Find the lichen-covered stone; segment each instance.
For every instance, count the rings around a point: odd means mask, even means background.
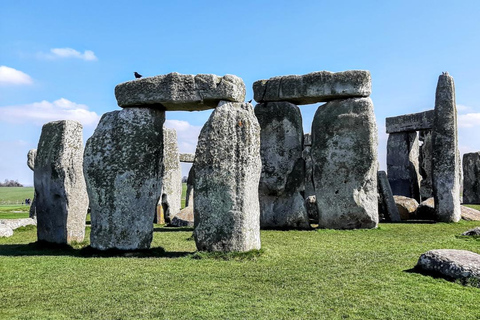
[[[176,131],[173,129],[164,128],[163,136],[164,140],[164,152],[163,159],[164,167],[163,184],[161,202],[165,219],[168,223],[180,211],[181,205],[182,183],[182,174],[180,165]]]
[[[377,175],[378,181],[378,186],[379,196],[381,200],[381,206],[384,216],[387,221],[395,222],[399,222],[401,220],[400,215],[398,211],[388,179],[385,171],[378,171]]]
[[[319,226],[323,228],[344,229],[373,228],[378,226],[377,178],[377,130],[373,108],[373,104],[370,98],[353,98],[344,100],[335,100],[319,107],[316,111],[312,125],[312,147],[311,151],[314,168],[314,184],[319,215]]]
[[[403,196],[399,196],[395,195],[393,197],[398,211],[400,216],[401,220],[407,220],[414,219],[416,211],[419,205],[417,201],[415,199]]]
[[[433,197],[432,174],[432,160],[433,162],[432,153],[432,135],[431,131],[428,130],[424,131],[419,131],[419,139],[422,143],[420,147],[419,158],[419,172],[421,176],[420,189],[420,197],[422,201],[431,197]]]
[[[434,124],[432,133],[433,149],[433,176],[432,176],[436,215],[437,220],[443,222],[455,222],[459,221],[461,217],[460,204],[460,168],[458,148],[457,127],[457,114],[455,98],[455,91],[453,78],[447,73],[443,73],[439,78],[436,91]]]
[[[194,219],[193,206],[189,206],[184,208],[178,213],[175,215],[171,221],[170,226],[179,227],[193,227],[194,225]]]
[[[211,74],[185,75],[173,72],[169,74],[143,78],[118,84],[115,88],[115,95],[119,106],[123,108],[126,107],[145,106],[170,111],[190,111],[211,109],[216,107],[221,100],[239,102],[244,102],[246,92],[245,85],[242,79],[233,75],[226,75],[222,77]]]
[[[260,215],[258,193],[258,187],[261,171],[260,146],[260,128],[252,107],[249,103],[242,103],[220,102],[202,129],[199,138],[194,162],[195,172],[194,216],[195,226],[194,235],[198,251],[248,251],[254,249],[260,249]]]
[[[118,111],[110,112],[103,115],[94,133],[87,142],[84,159],[84,170],[90,199],[91,215],[91,247],[102,250],[113,249],[129,250],[149,248],[153,234],[153,223],[156,206],[162,190],[163,164],[163,124],[166,116],[163,111],[146,108],[129,108]]]
[[[464,154],[463,159],[463,203],[476,204],[480,204],[480,152],[476,152],[472,153],[468,153]]]
[[[259,186],[260,212],[260,228],[277,228],[286,229],[293,228],[306,229],[310,228],[303,195],[305,178],[305,162],[302,157],[303,145],[303,133],[301,113],[296,105],[286,102],[270,102],[262,104],[258,104],[255,108],[255,114],[261,127],[260,136],[261,145],[260,150],[262,162],[262,171]]]
[[[38,144],[34,170],[35,206],[37,217],[37,235],[39,240],[55,243],[69,243],[75,241],[80,242],[84,240],[85,230],[85,223],[89,202],[83,172],[83,150],[82,125],[75,121],[66,120],[50,122],[43,126],[41,136]]]
[[[36,149],[32,149],[28,151],[27,158],[27,165],[32,171],[34,170],[36,154],[37,154],[37,150]]]
[[[320,71],[302,75],[293,75],[273,77],[267,80],[260,80],[253,83],[254,100],[260,103],[264,102],[287,101],[299,105],[330,101],[336,99],[346,99],[352,97],[368,97],[371,92],[371,77],[369,71],[357,70],[348,70],[350,71],[338,72]]]
[[[392,191],[393,195],[399,195],[420,200],[420,183],[421,177],[419,171],[419,164],[418,160],[419,156],[419,147],[418,136],[416,132],[403,132],[401,133],[393,133],[389,134],[387,145],[387,166],[388,178]]]
[[[390,117],[386,118],[386,133],[407,132],[423,130],[428,130],[432,128],[434,119],[434,110],[429,110],[423,112],[398,116],[394,117]]]

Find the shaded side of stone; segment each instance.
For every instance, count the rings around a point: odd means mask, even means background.
[[[476,152],[472,153],[468,153],[464,154],[463,159],[463,203],[472,204],[480,204],[480,152]]]
[[[303,133],[301,113],[296,105],[286,102],[268,102],[255,106],[255,114],[261,127],[260,136],[261,145],[260,150],[262,165],[262,171],[259,186],[260,212],[260,228],[274,228],[285,229],[296,228],[305,229],[310,228],[303,195],[305,178],[305,163],[302,157],[303,145]]]
[[[198,251],[248,251],[254,249],[260,249],[260,215],[258,189],[261,171],[260,144],[260,127],[254,113],[253,108],[250,103],[238,103],[220,102],[202,129],[199,137],[194,164],[195,169],[194,196],[194,216],[195,226],[194,235]]]
[[[254,100],[260,103],[265,102],[272,102],[287,101],[299,105],[330,101],[336,99],[346,99],[352,97],[368,97],[371,92],[371,77],[369,71],[359,70],[350,70],[336,73],[325,71],[315,72],[303,75],[293,75],[274,77],[267,80],[260,80],[253,83]]]
[[[378,179],[378,189],[380,197],[382,200],[381,207],[384,208],[384,216],[387,221],[396,222],[402,221],[401,220],[396,204],[394,199],[392,191],[385,171],[378,171],[377,177]]]
[[[429,110],[423,112],[398,116],[394,117],[390,117],[386,118],[386,133],[394,133],[425,130],[429,130],[433,128],[434,114],[434,110]]]
[[[312,126],[312,158],[314,169],[314,184],[319,215],[319,226],[323,228],[344,229],[373,228],[378,226],[377,180],[377,130],[373,108],[373,104],[370,98],[354,98],[345,100],[335,100],[319,107],[315,114]]]
[[[193,164],[191,168],[190,168],[187,180],[187,188],[186,193],[185,206],[188,207],[193,207],[194,184],[195,178],[195,170]]]
[[[66,120],[50,122],[42,126],[42,131],[37,150],[37,155],[35,159],[34,177],[35,197],[34,206],[37,216],[37,232],[38,240],[54,243],[69,243],[75,241],[80,242],[84,240],[85,230],[85,223],[89,201],[88,199],[83,171],[83,154],[82,125],[75,121]]]
[[[110,112],[103,115],[94,133],[87,142],[84,159],[84,168],[90,200],[91,214],[91,246],[98,250],[117,249],[126,250],[145,249],[149,248],[153,234],[153,223],[156,206],[162,190],[163,164],[163,125],[165,118],[165,113],[161,111],[147,108],[129,108],[118,111]]]
[[[436,92],[434,125],[432,133],[433,149],[433,192],[435,201],[436,219],[442,222],[455,222],[459,221],[461,217],[460,206],[460,174],[457,131],[457,115],[455,99],[455,91],[453,78],[446,73],[439,76]]]
[[[421,143],[419,155],[419,171],[421,176],[420,189],[420,197],[422,201],[431,197],[433,197],[432,174],[433,174],[432,169],[433,154],[432,145],[432,135],[431,131],[427,130],[428,131],[419,131],[419,140]]]
[[[392,191],[394,195],[400,195],[418,200],[420,200],[420,181],[419,164],[418,160],[419,154],[419,146],[418,137],[416,132],[404,132],[402,133],[393,133],[389,135],[387,143],[387,166],[388,178]]]
[[[161,204],[163,208],[164,217],[167,222],[170,222],[173,217],[180,211],[181,206],[182,184],[181,167],[180,165],[176,131],[173,129],[164,128],[163,136],[164,140],[164,156],[163,154],[164,171],[162,189]]]

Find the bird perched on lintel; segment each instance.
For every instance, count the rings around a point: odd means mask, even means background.
[[[140,79],[138,78],[142,78],[142,75],[136,72],[134,72],[134,74],[135,78]]]

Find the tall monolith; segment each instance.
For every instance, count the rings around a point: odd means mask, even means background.
[[[474,204],[480,204],[480,152],[474,152],[472,153],[467,153],[463,155],[463,203]]]

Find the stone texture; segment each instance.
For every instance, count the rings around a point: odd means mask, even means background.
[[[310,133],[306,133],[308,134],[304,134],[304,143],[303,141],[304,148],[308,146],[311,146],[312,144],[312,138]]]
[[[400,215],[398,211],[388,179],[385,171],[378,171],[377,175],[378,183],[378,190],[381,201],[381,205],[382,211],[386,220],[393,222],[397,222],[401,221]]]
[[[34,170],[36,154],[37,154],[37,150],[36,149],[32,149],[28,151],[27,158],[27,165],[32,171]]]
[[[469,230],[463,233],[462,234],[462,235],[467,236],[480,236],[480,227],[476,227],[474,228]]]
[[[337,72],[320,71],[302,75],[293,75],[273,77],[267,80],[260,80],[253,83],[254,100],[260,103],[264,102],[285,101],[299,105],[330,101],[336,99],[346,99],[352,97],[368,97],[371,92],[371,77],[369,71],[357,70],[349,70],[351,71]]]
[[[194,191],[195,171],[193,164],[191,168],[190,168],[187,180],[187,188],[186,193],[185,206],[188,207],[193,207]]]
[[[0,224],[0,238],[5,237],[9,237],[13,236],[14,232],[13,231],[9,226],[2,224]]]
[[[400,216],[401,220],[405,220],[414,219],[415,217],[415,213],[419,205],[418,203],[415,199],[406,197],[404,196],[400,196],[394,195],[393,197],[395,201],[396,206]]]
[[[195,172],[194,216],[195,226],[194,235],[198,251],[248,251],[254,249],[260,249],[260,215],[258,193],[258,188],[261,171],[260,146],[260,127],[254,113],[253,108],[249,103],[238,103],[220,102],[202,129],[199,138],[194,162]]]
[[[437,220],[443,222],[455,222],[459,221],[461,217],[460,206],[460,173],[457,132],[457,115],[455,99],[455,91],[453,78],[447,72],[439,76],[436,92],[434,125],[432,133],[433,149],[433,190]]]
[[[409,114],[393,117],[386,117],[386,133],[395,133],[416,131],[423,130],[428,130],[433,127],[434,115],[434,110],[430,110],[418,113]]]
[[[103,115],[94,133],[87,142],[84,159],[84,170],[90,199],[91,215],[91,247],[102,250],[113,249],[129,250],[149,248],[153,234],[153,223],[156,206],[161,194],[163,171],[163,124],[166,116],[163,111],[146,108],[129,108],[118,111],[110,112]]]
[[[378,223],[377,183],[377,130],[373,108],[373,104],[370,98],[354,98],[343,100],[335,100],[319,107],[316,111],[312,125],[312,147],[311,151],[314,168],[314,184],[319,215],[319,226],[323,228],[344,229],[367,228],[376,228]]]
[[[429,251],[421,255],[417,263],[417,267],[429,272],[433,272],[442,275],[448,279],[472,280],[477,282],[480,281],[480,255],[466,250],[440,249]]]
[[[162,189],[161,203],[163,210],[164,217],[166,222],[170,222],[173,217],[180,211],[181,206],[182,184],[182,175],[179,156],[176,131],[173,129],[164,128],[163,136],[164,142],[164,156],[163,154],[164,171]]]
[[[37,232],[38,240],[56,243],[69,243],[75,241],[80,242],[84,240],[85,230],[85,223],[89,201],[87,194],[82,164],[83,152],[82,125],[75,121],[66,120],[50,122],[43,126],[41,136],[38,144],[34,170],[35,206],[37,217]]]
[[[480,211],[466,206],[460,206],[461,212],[461,217],[463,220],[472,221],[480,221]]]
[[[424,201],[418,206],[416,214],[416,219],[436,220],[435,202],[433,197]],[[469,221],[480,221],[480,211],[461,205],[460,207],[461,215],[461,219]]]
[[[194,225],[194,217],[193,206],[189,206],[191,207],[186,207],[176,214],[171,221],[170,225],[172,226],[179,227],[193,227]]]
[[[145,106],[170,111],[190,111],[212,109],[216,107],[221,100],[237,102],[244,102],[246,92],[245,85],[242,79],[233,75],[226,75],[222,77],[211,74],[185,75],[177,73],[171,73],[169,74],[143,78],[118,84],[115,88],[115,94],[119,107]]]
[[[23,218],[19,219],[1,219],[0,221],[0,225],[4,225],[7,226],[13,230],[30,225],[37,225],[37,223],[35,219],[27,218]]]
[[[302,154],[302,157],[305,163],[305,173],[304,186],[305,184],[304,198],[306,199],[311,196],[315,196],[315,190],[313,180],[313,164],[311,154],[311,138],[308,138],[310,143],[309,145],[306,145],[304,139],[304,146]],[[310,137],[310,134],[307,135]]]
[[[480,152],[476,152],[472,153],[468,153],[464,154],[463,159],[463,203],[476,204],[480,204]]]
[[[180,153],[179,156],[180,162],[191,163],[193,163],[194,162],[195,154],[185,153]]]
[[[421,177],[419,171],[419,164],[418,160],[419,156],[419,144],[417,132],[405,132],[403,133],[393,133],[389,135],[387,143],[387,166],[388,178],[392,191],[393,195],[399,195],[420,200],[420,183]]]
[[[308,196],[305,200],[305,205],[307,212],[308,217],[310,221],[314,224],[317,224],[319,219],[319,214],[315,195],[310,195],[312,196]]]
[[[295,228],[307,230],[310,226],[303,196],[305,177],[305,162],[302,157],[303,145],[303,136],[302,119],[300,111],[296,105],[286,102],[268,102],[255,106],[255,114],[261,127],[260,136],[261,145],[260,150],[262,165],[262,171],[259,186],[260,214],[260,228],[287,229]]]
[[[420,189],[420,197],[422,201],[431,197],[433,197],[432,174],[432,160],[433,162],[432,153],[432,135],[431,131],[419,131],[419,140],[421,143],[419,155],[419,172],[421,176]]]

